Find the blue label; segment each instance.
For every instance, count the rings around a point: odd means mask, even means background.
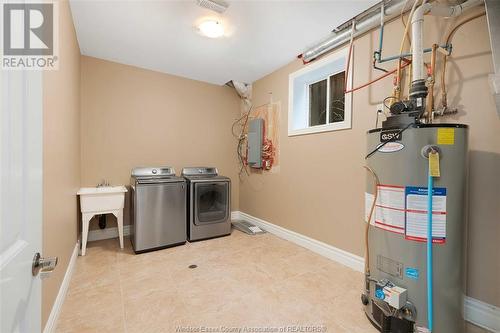
[[[408,195],[412,194],[417,195],[427,195],[428,189],[427,191],[427,187],[406,186],[405,191],[407,196]],[[447,192],[446,188],[433,188],[433,196],[446,196]]]
[[[385,296],[384,292],[380,289],[377,289],[375,292],[375,297],[381,300],[384,300]]]
[[[419,270],[415,268],[414,268],[409,267],[405,269],[405,273],[406,277],[413,279],[418,279],[419,275]]]

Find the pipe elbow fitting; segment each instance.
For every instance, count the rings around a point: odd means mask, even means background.
[[[423,21],[424,19],[424,15],[431,10],[432,6],[430,5],[432,4],[426,3],[415,9],[415,10],[411,19],[411,24],[413,24],[419,21]]]

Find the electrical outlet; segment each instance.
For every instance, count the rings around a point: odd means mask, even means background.
[[[378,104],[377,107],[377,112],[381,112],[384,113],[385,111],[385,109],[384,104]]]

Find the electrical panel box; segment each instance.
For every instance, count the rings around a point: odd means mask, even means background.
[[[248,166],[255,168],[262,168],[262,150],[264,135],[264,119],[260,118],[256,118],[249,121],[248,138]]]

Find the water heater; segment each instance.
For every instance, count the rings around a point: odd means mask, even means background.
[[[423,124],[415,123],[395,129],[371,129],[367,135],[367,165],[370,171],[366,182],[365,205],[368,216],[375,198],[374,181],[377,189],[377,198],[367,230],[367,273],[362,300],[367,318],[382,332],[428,332],[430,316],[434,333],[457,333],[464,332],[463,310],[465,254],[466,245],[465,238],[466,209],[465,198],[467,159],[467,126],[458,124]],[[429,151],[438,152],[440,177],[434,177],[432,191],[432,218],[428,219]],[[427,243],[427,222],[432,220],[432,245]],[[427,246],[431,246],[432,261],[430,267]]]

